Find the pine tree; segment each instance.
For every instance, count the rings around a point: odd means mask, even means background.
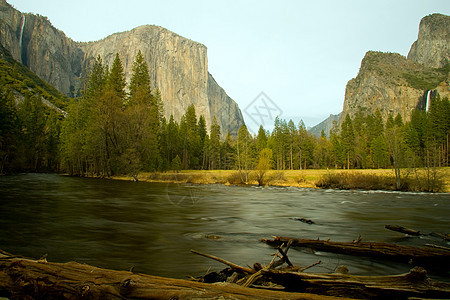
[[[130,141],[129,148],[134,148],[139,155],[142,165],[142,170],[151,171],[161,167],[160,148],[159,144],[160,134],[161,108],[159,94],[153,95],[151,91],[149,73],[147,64],[140,50],[133,64],[131,79],[129,85],[130,95],[125,112],[128,120],[128,126],[127,139]]]
[[[132,75],[130,81],[129,88],[131,97],[137,97],[139,93],[145,92],[149,95],[151,94],[150,83],[150,79],[148,70],[148,66],[141,51],[139,50],[134,61],[132,69]]]
[[[117,53],[114,61],[110,70],[107,78],[107,82],[108,88],[112,89],[116,94],[122,101],[125,101],[126,97],[126,90],[125,92],[126,83],[123,66],[118,53]]]
[[[260,153],[263,148],[266,148],[267,144],[267,134],[262,125],[259,126],[261,127],[259,127],[256,139],[256,149],[257,153]]]
[[[347,115],[341,126],[341,135],[343,150],[345,154],[347,157],[347,168],[348,170],[353,163],[355,151],[355,137],[352,120],[350,116],[348,115]]]
[[[221,147],[220,140],[220,126],[217,121],[215,116],[214,115],[213,120],[211,125],[210,134],[210,143],[209,147],[210,151],[211,169],[216,169],[220,167],[220,157],[221,159],[220,152]]]
[[[12,91],[0,87],[0,174],[14,170],[18,165],[18,153],[18,149],[21,137],[20,132],[19,121]]]

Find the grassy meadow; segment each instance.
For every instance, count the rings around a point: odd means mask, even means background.
[[[315,169],[308,169],[306,170],[269,170],[265,176],[265,185],[274,186],[286,186],[314,188],[357,189],[376,190],[395,190],[395,177],[394,170],[388,169],[337,170]],[[139,173],[138,177],[138,181],[204,184],[242,185],[241,179],[237,170],[184,170],[186,171],[172,172]],[[404,178],[405,186],[404,190],[415,191],[423,191],[430,182],[438,186],[438,192],[450,192],[450,168],[439,168],[436,174],[427,173],[425,170],[404,170],[402,175]],[[249,175],[249,185],[258,185],[253,170]],[[113,179],[132,180],[132,177],[117,176]],[[433,178],[427,177],[434,174]]]

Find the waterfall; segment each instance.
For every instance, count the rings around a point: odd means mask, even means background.
[[[26,17],[24,13],[23,15],[21,28],[19,42],[19,48],[21,54],[22,52],[23,37],[23,33],[25,24],[25,19]]]
[[[430,105],[430,98],[431,90],[428,90],[427,94],[426,103],[426,112],[428,112]]]

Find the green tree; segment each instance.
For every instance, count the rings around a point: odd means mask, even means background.
[[[220,158],[221,164],[221,168],[224,169],[233,169],[236,165],[236,144],[232,137],[230,133],[228,133],[224,141],[221,146],[221,160]]]
[[[262,125],[259,126],[261,127],[259,127],[256,139],[256,149],[257,153],[260,153],[262,149],[266,148],[267,144],[267,134]]]
[[[350,116],[348,114],[341,125],[341,134],[342,144],[343,150],[347,158],[347,169],[350,169],[350,167],[353,163],[355,151],[355,137],[352,120]]]
[[[135,96],[139,93],[146,92],[149,99],[151,92],[150,83],[150,79],[148,71],[148,66],[141,51],[139,50],[134,61],[132,69],[132,73],[129,86],[130,94],[131,97]]]
[[[388,154],[387,147],[384,136],[380,135],[372,141],[371,152],[372,159],[375,167],[380,168],[385,168],[388,164]]]
[[[17,153],[21,137],[20,134],[20,126],[16,108],[12,91],[0,87],[0,174],[11,171],[18,167],[17,164]]]
[[[24,153],[26,168],[31,171],[40,171],[43,164],[43,157],[45,156],[46,140],[45,130],[46,118],[44,107],[39,96],[37,95],[30,97],[25,97],[25,100],[19,105],[18,114],[22,127],[24,147],[25,151]]]
[[[254,150],[252,138],[246,126],[247,125],[243,125],[239,128],[238,133],[236,151],[236,161],[240,176],[243,183],[248,183],[249,179],[249,174],[252,169],[254,164],[253,155]]]
[[[265,177],[267,171],[272,169],[273,161],[273,154],[271,149],[269,148],[263,148],[259,154],[258,161],[256,167],[256,179],[258,183],[259,187],[264,185]]]
[[[133,64],[132,73],[129,86],[130,94],[125,112],[128,125],[127,132],[128,148],[133,148],[138,152],[143,170],[151,171],[157,169],[160,165],[161,160],[160,156],[160,148],[159,143],[161,126],[160,125],[161,117],[159,92],[153,95],[151,91],[149,74],[147,64],[140,50]]]
[[[180,170],[181,170],[182,164],[180,157],[177,154],[176,156],[172,161],[171,167],[172,169],[173,170],[177,172]]]
[[[210,141],[209,148],[211,165],[210,163],[210,169],[217,169],[220,165],[220,150],[221,146],[220,141],[220,126],[217,121],[215,116],[214,115],[210,130]]]
[[[114,91],[118,97],[124,101],[125,101],[126,97],[126,90],[125,92],[126,82],[124,73],[124,69],[118,53],[117,52],[115,59],[113,63],[110,71],[108,75],[107,82],[108,87]]]

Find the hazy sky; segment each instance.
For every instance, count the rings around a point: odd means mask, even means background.
[[[206,45],[208,49],[209,70],[216,80],[239,105],[249,126],[253,122],[244,111],[262,91],[281,109],[281,118],[292,119],[297,123],[302,118],[307,126],[315,125],[330,115],[339,113],[342,109],[347,81],[356,76],[365,52],[371,50],[400,53],[406,57],[412,43],[417,39],[420,18],[432,13],[450,14],[450,0],[435,0],[319,1],[201,1],[197,1],[93,0],[64,1],[58,0],[6,0],[20,11],[36,13],[47,16],[54,26],[65,32],[67,36],[77,41],[89,41],[98,40],[116,32],[129,30],[140,25],[153,24],[162,26],[182,36]]]

